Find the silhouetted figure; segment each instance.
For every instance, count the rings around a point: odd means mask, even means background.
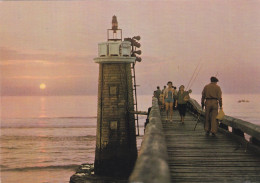
[[[222,110],[222,93],[221,88],[217,85],[218,79],[215,77],[211,77],[211,83],[205,86],[202,92],[202,96],[201,101],[202,109],[203,109],[205,105],[205,117],[206,115],[205,123],[204,128],[205,126],[206,135],[209,135],[210,131],[212,133],[212,137],[213,135],[214,137],[217,132],[218,128],[218,123],[216,119],[216,117],[218,113],[218,107],[219,105]]]

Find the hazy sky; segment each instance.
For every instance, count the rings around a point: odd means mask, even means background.
[[[0,27],[1,95],[68,95],[97,94],[98,66],[93,60],[97,55],[97,44],[106,40],[106,30],[111,27],[112,16],[116,14],[119,24],[119,28],[123,29],[123,37],[141,36],[143,62],[136,64],[137,84],[141,85],[138,89],[138,94],[152,94],[157,85],[164,86],[169,79],[177,86],[182,84],[187,85],[197,65],[202,64],[201,69],[192,87],[194,93],[200,93],[204,85],[208,83],[210,76],[215,75],[220,79],[219,83],[224,93],[260,93],[260,0],[170,0],[166,1],[136,0],[106,0],[58,1],[51,0],[47,1],[10,1],[0,2]],[[38,89],[41,82],[46,84],[46,90]]]

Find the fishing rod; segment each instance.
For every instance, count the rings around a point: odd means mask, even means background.
[[[191,77],[191,79],[190,79],[188,84],[186,88],[189,88],[189,86],[191,82],[191,81],[193,78],[200,64],[200,62],[199,62],[194,71]]]
[[[194,130],[195,131],[197,125],[200,120],[201,112],[198,112],[198,117],[195,125]]]
[[[190,87],[186,89],[188,90],[192,87],[194,83],[197,78],[197,77],[200,72],[202,68],[202,65],[200,65],[200,67],[193,80],[191,83],[191,85],[189,86]]]

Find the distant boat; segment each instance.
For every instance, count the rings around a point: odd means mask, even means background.
[[[241,99],[243,100],[238,100],[238,103],[245,102],[249,102],[249,100]]]

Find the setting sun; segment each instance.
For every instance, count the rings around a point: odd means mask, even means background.
[[[47,86],[43,83],[42,82],[39,86],[40,89],[44,90],[46,87]]]

